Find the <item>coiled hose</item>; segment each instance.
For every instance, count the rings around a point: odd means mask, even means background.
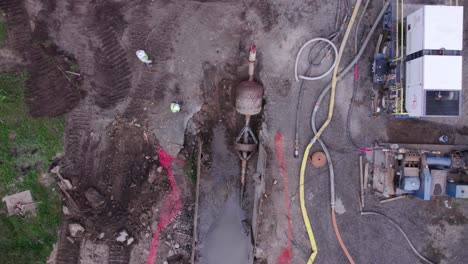
[[[330,101],[328,115],[327,119],[319,130],[310,141],[305,150],[302,161],[300,172],[300,180],[299,185],[301,210],[311,246],[313,252],[309,258],[307,263],[312,264],[316,257],[317,253],[317,247],[305,204],[304,185],[304,176],[308,158],[310,150],[330,123],[333,116],[336,90],[337,78],[340,61],[352,28],[357,16],[362,0],[357,0],[351,17],[349,22],[341,45],[338,54],[332,77]],[[351,264],[354,262],[346,247],[342,242],[341,236],[336,228],[335,228],[335,232],[342,248]],[[332,217],[334,220],[334,208],[332,208]],[[333,226],[336,227],[336,219]]]

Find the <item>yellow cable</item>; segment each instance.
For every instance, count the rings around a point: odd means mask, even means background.
[[[399,13],[399,0],[396,0],[396,54],[395,54],[398,59],[399,57],[399,29],[398,25]]]
[[[305,204],[304,193],[304,177],[307,161],[312,144],[310,143],[309,143],[306,148],[303,157],[300,172],[300,180],[299,184],[300,192],[300,202],[301,210],[304,222],[308,235],[311,247],[312,252],[308,260],[307,264],[312,264],[318,252],[315,239],[311,225],[310,220],[308,216],[307,211]]]
[[[404,25],[404,0],[402,0],[401,5],[401,17],[402,15],[401,22],[401,29],[402,27],[401,34],[401,41],[400,46],[403,47],[404,40],[404,36],[403,29],[405,28]],[[400,113],[404,113],[404,101],[405,91],[405,87],[401,87]],[[402,52],[402,59],[400,62],[400,86],[402,85],[403,81],[402,77],[403,67],[403,59],[404,55]]]
[[[331,86],[330,105],[329,104],[328,118],[327,119],[316,134],[312,139],[305,149],[301,164],[300,175],[299,189],[300,193],[300,201],[301,211],[306,229],[308,234],[312,252],[306,264],[312,264],[315,259],[318,252],[315,239],[305,204],[304,191],[304,176],[308,158],[310,150],[314,144],[329,124],[333,116],[334,110],[335,97],[336,91],[337,77],[340,61],[346,45],[347,41],[356,18],[361,4],[362,0],[357,0],[351,17],[346,30],[342,43],[340,47],[336,64],[333,73]],[[351,263],[355,263],[352,259],[348,259]]]

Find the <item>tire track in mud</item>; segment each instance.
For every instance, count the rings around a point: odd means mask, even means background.
[[[147,210],[160,198],[162,188],[153,188],[157,192],[161,192],[155,194],[151,187],[147,182],[147,176],[155,161],[149,158],[157,155],[154,147],[155,143],[151,137],[147,137],[143,128],[136,125],[130,125],[122,120],[115,121],[110,129],[111,133],[109,137],[110,141],[103,154],[96,154],[91,142],[89,144],[89,127],[87,123],[91,118],[90,112],[80,108],[69,120],[73,125],[69,128],[81,131],[73,134],[75,138],[70,138],[71,148],[76,148],[85,155],[74,154],[77,158],[73,164],[76,170],[74,173],[79,181],[72,193],[73,199],[83,208],[90,207],[84,195],[89,186],[101,193],[106,201],[106,207],[94,210],[92,215],[88,214],[79,214],[80,219],[88,233],[95,237],[101,233],[105,233],[106,243],[109,247],[109,263],[129,263],[131,247],[115,241],[115,234],[124,229],[133,236],[141,232],[141,225],[140,218],[143,211]],[[105,165],[99,168],[94,168],[96,156],[104,155],[102,158]],[[70,177],[72,167],[67,165],[74,161],[67,159],[66,176]],[[65,252],[65,257],[69,254]],[[146,199],[142,199],[146,195]]]
[[[90,97],[80,108],[73,111],[67,118],[67,136],[66,140],[67,166],[68,176],[73,176],[79,179],[79,185],[72,195],[82,204],[87,202],[82,197],[87,188],[92,187],[100,191],[110,203],[96,215],[85,217],[87,222],[86,229],[93,233],[105,232],[107,237],[112,237],[118,230],[125,229],[132,234],[138,233],[138,225],[133,225],[135,216],[129,212],[131,206],[128,202],[142,194],[138,191],[134,192],[146,178],[148,167],[146,162],[141,162],[141,154],[149,152],[145,145],[137,140],[143,138],[143,130],[133,126],[122,129],[126,125],[117,119],[111,126],[95,131],[96,127],[90,123],[92,118],[100,118],[99,109],[111,109],[115,107],[126,99],[131,89],[131,82],[132,74],[128,61],[129,51],[122,46],[121,40],[126,24],[121,13],[122,9],[121,5],[108,2],[95,7],[91,2],[86,7],[83,1],[78,10],[95,9],[92,21],[84,21],[89,29],[88,34],[91,45],[87,64],[95,64],[88,68],[88,83],[90,87]],[[115,242],[112,238],[107,243],[109,247],[109,256],[108,263],[129,263],[131,247]],[[100,136],[104,136],[104,149],[98,150],[93,139],[92,133],[96,133]],[[153,199],[148,199],[140,206]],[[111,130],[106,133],[102,129]],[[130,186],[138,186],[130,190]],[[127,132],[133,136],[127,137]],[[102,158],[102,162],[95,161]]]
[[[137,234],[142,230],[139,230],[139,224],[135,224],[135,218],[140,217],[136,209],[134,213],[132,208],[140,208],[152,203],[154,197],[149,197],[136,206],[131,204],[133,200],[137,199],[141,194],[145,184],[147,183],[146,179],[153,162],[145,157],[155,157],[154,143],[151,138],[147,137],[143,128],[136,126],[118,122],[114,125],[117,127],[112,135],[110,151],[111,155],[105,161],[108,166],[103,174],[107,176],[103,181],[110,185],[110,192],[107,196],[111,196],[116,207],[110,209],[121,208],[122,213],[118,220],[101,227],[116,232],[123,228],[127,230],[132,234]],[[130,255],[130,248],[126,246],[122,246],[114,242],[109,245],[109,264],[129,263]]]
[[[22,1],[14,0],[0,0],[0,8],[5,14],[6,19],[6,23],[8,30],[8,41],[10,46],[14,48],[25,58],[29,52],[32,42],[31,30],[29,26],[28,15],[23,5]]]
[[[24,59],[29,62],[27,69],[29,77],[25,85],[25,97],[28,108],[31,115],[36,117],[47,116],[51,117],[63,114],[70,110],[77,104],[81,97],[79,90],[66,78],[64,74],[59,68],[59,63],[55,61],[53,57],[48,55],[41,46],[41,41],[45,41],[48,39],[33,39],[33,35],[29,23],[29,17],[25,8],[23,1],[13,0],[0,0],[0,7],[5,13],[7,29],[8,29],[8,45],[19,52]]]
[[[86,185],[98,182],[102,179],[101,175],[103,171],[95,161],[86,157],[93,157],[97,155],[95,147],[90,145],[92,134],[102,135],[104,131],[94,131],[95,127],[90,124],[92,119],[102,116],[96,106],[103,109],[111,109],[126,98],[131,87],[131,72],[127,57],[127,52],[120,43],[120,39],[125,27],[125,22],[121,13],[121,5],[114,3],[106,2],[97,6],[93,1],[81,0],[72,6],[70,10],[78,15],[87,10],[92,10],[93,15],[91,20],[84,19],[84,24],[88,29],[87,34],[90,44],[90,50],[85,52],[85,57],[87,81],[91,91],[88,100],[81,105],[79,109],[75,109],[67,118],[66,139],[65,153],[70,153],[67,157],[67,176],[80,177],[80,183]],[[90,177],[94,177],[91,182]]]
[[[66,160],[64,163],[64,173],[69,177],[74,177],[78,178],[84,175],[85,166],[84,159],[86,153],[84,153],[84,143],[86,136],[90,129],[91,114],[89,110],[79,106],[79,108],[75,109],[66,117],[65,138],[64,151],[66,155]]]
[[[118,5],[108,3],[97,9],[95,14],[96,20],[91,28],[91,34],[96,36],[99,40],[100,44],[95,53],[96,70],[94,79],[91,85],[95,94],[94,99],[97,105],[102,108],[109,108],[113,107],[127,97],[131,87],[131,77],[132,73],[127,59],[128,51],[124,49],[120,43],[120,38],[125,26],[125,22]]]
[[[77,56],[85,76],[84,84],[89,92],[89,96],[81,104],[68,114],[66,121],[65,136],[65,147],[66,161],[64,165],[65,174],[69,177],[78,178],[81,184],[87,185],[93,176],[97,182],[102,171],[95,157],[99,155],[95,146],[90,145],[94,133],[103,134],[102,128],[97,129],[92,123],[93,119],[101,117],[100,111],[96,106],[100,108],[111,108],[124,99],[130,86],[128,79],[131,73],[126,60],[125,51],[120,44],[118,36],[120,31],[123,31],[123,24],[118,8],[109,7],[110,3],[97,7],[92,0],[68,0],[67,8],[74,21],[80,21],[82,27],[89,29],[81,35],[88,40],[88,44]],[[87,19],[88,13],[94,14],[91,19]],[[110,13],[109,17],[100,11]]]
[[[92,229],[105,231],[107,233],[113,233],[123,228],[133,232],[132,228],[128,223],[130,217],[128,204],[130,193],[129,185],[132,180],[132,174],[139,175],[147,175],[143,172],[138,170],[141,165],[137,160],[133,165],[133,161],[138,155],[139,144],[135,142],[133,137],[126,137],[120,123],[117,119],[110,128],[111,132],[110,141],[106,148],[102,153],[106,168],[95,168],[96,164],[91,160],[82,160],[78,162],[86,164],[84,178],[80,180],[84,186],[94,186],[102,190],[106,197],[111,200],[112,205],[104,210],[104,215],[95,217]],[[123,6],[113,3],[106,3],[95,8],[95,18],[90,24],[90,37],[96,39],[94,57],[91,61],[95,61],[93,76],[90,83],[92,94],[91,102],[103,109],[111,109],[126,99],[130,91],[132,73],[127,58],[128,52],[121,44],[121,37],[125,27],[125,22],[121,13]],[[109,241],[109,256],[108,263],[129,263],[130,255],[130,248],[114,241]],[[82,150],[88,156],[93,156],[92,149]],[[138,133],[131,126],[127,132],[131,134]],[[89,141],[81,138],[81,142]],[[136,138],[142,138],[141,134]],[[128,153],[135,151],[132,155]],[[93,179],[86,179],[93,176]],[[85,192],[84,188],[80,193]]]
[[[131,38],[130,49],[133,50],[144,49],[147,53],[155,56],[152,67],[143,70],[138,79],[136,88],[132,95],[132,99],[124,114],[125,118],[146,118],[140,115],[145,111],[142,111],[146,104],[151,101],[156,103],[161,102],[164,98],[164,92],[167,88],[176,79],[172,76],[167,74],[161,74],[166,66],[167,61],[172,57],[173,49],[172,45],[173,37],[177,27],[179,18],[184,6],[176,3],[168,3],[164,8],[165,11],[159,21],[153,28],[149,28],[148,24],[143,18],[152,16],[144,4],[135,10],[133,16],[137,20],[131,21],[130,32],[130,40]],[[154,69],[163,69],[155,72]]]
[[[32,116],[58,116],[63,114],[74,108],[81,98],[79,90],[65,78],[64,74],[57,67],[59,66],[52,62],[51,63],[51,58],[39,52],[30,56],[33,62],[29,70],[30,76],[26,82],[26,86],[25,93],[26,101],[29,107],[29,111]]]
[[[113,242],[109,244],[109,258],[108,263],[111,264],[128,264],[130,260],[130,253],[128,249],[128,247],[121,245],[123,244]]]
[[[57,247],[58,245],[57,251],[56,264],[77,264],[79,259],[80,253],[80,243],[74,243],[70,242],[67,238],[68,227],[69,221],[65,220],[61,222],[60,232],[60,236],[57,242]]]
[[[141,70],[134,83],[135,87],[131,94],[129,104],[123,115],[126,120],[138,120],[139,123],[146,124],[149,118],[144,108],[153,103],[157,104],[163,102],[165,91],[172,88],[176,83],[175,77],[168,73],[166,69],[168,61],[171,59],[173,51],[173,38],[178,26],[180,16],[183,12],[183,5],[176,3],[168,3],[155,14],[149,13],[151,10],[147,8],[147,5],[142,5],[133,10],[132,18],[135,20],[129,21],[130,27],[130,46],[130,50],[135,51],[141,49],[145,50],[150,56],[154,56],[152,67],[144,68]],[[148,263],[161,260],[156,256],[156,246],[159,235],[154,236],[152,243],[151,251],[148,259]],[[170,222],[175,215],[165,215],[159,215],[159,221],[164,221]],[[153,27],[149,26],[154,24],[152,17],[160,15],[158,21]],[[156,233],[161,232],[163,228],[159,222]],[[160,208],[160,210],[167,210],[167,208]],[[180,203],[179,210],[183,206]],[[151,19],[148,22],[145,18]],[[168,223],[161,223],[164,225]]]

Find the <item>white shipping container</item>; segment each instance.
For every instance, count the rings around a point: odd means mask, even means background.
[[[463,6],[437,6],[427,5],[407,16],[406,31],[406,56],[422,50],[440,50],[440,49],[461,51],[463,48]]]
[[[461,54],[463,47],[463,6],[440,6],[426,5],[406,17],[406,33],[405,94],[405,108],[409,115],[414,117],[435,116],[455,116],[459,115],[462,86],[462,70],[463,60]],[[447,52],[438,52],[443,50]]]
[[[406,86],[405,107],[410,116],[421,117],[427,115],[426,110],[427,108],[426,103],[428,102],[426,97],[429,91],[449,92],[454,91],[462,92],[462,56],[448,56],[426,55],[416,59],[406,62]],[[440,104],[444,105],[448,104],[447,100]],[[452,100],[455,105],[456,103]]]

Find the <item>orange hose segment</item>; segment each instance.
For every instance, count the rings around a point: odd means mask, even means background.
[[[354,264],[356,264],[355,263],[347,248],[342,239],[336,220],[335,212],[334,208],[331,208],[332,218],[333,227],[337,238],[339,243],[349,262],[349,263]]]

